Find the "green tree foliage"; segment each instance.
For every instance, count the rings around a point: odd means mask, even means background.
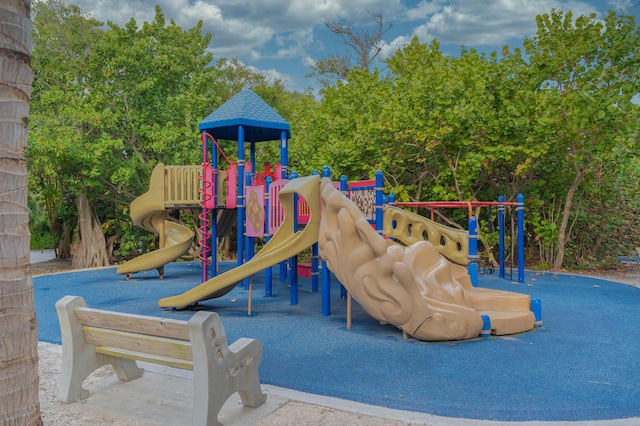
[[[201,25],[184,31],[157,9],[154,21],[139,25],[133,20],[123,27],[106,25],[84,16],[79,8],[54,0],[36,3],[34,18],[34,90],[29,156],[32,188],[45,208],[53,230],[59,230],[63,246],[69,246],[83,196],[106,233],[107,243],[120,255],[148,249],[148,234],[130,228],[127,205],[146,189],[152,168],[159,162],[197,165],[200,161],[199,121],[242,89],[250,87],[291,124],[290,167],[304,175],[327,164],[335,177],[344,174],[351,180],[372,178],[377,169],[385,171],[386,187],[404,201],[453,200],[494,200],[500,195],[513,202],[518,193],[526,194],[529,261],[558,269],[565,264],[575,266],[623,253],[640,240],[639,147],[639,107],[631,99],[640,92],[638,77],[639,32],[632,18],[611,13],[603,21],[554,11],[537,17],[537,34],[524,42],[524,51],[506,46],[499,53],[483,54],[463,46],[456,57],[443,54],[436,39],[427,45],[415,38],[386,62],[385,72],[369,68],[384,30],[380,16],[377,31],[357,33],[335,21],[334,32],[359,60],[360,67],[344,60],[339,76],[331,67],[315,69],[324,77],[338,76],[338,82],[324,86],[319,102],[310,93],[288,92],[281,81],[274,81],[247,68],[236,59],[221,58],[213,65],[206,49],[211,39],[201,33]],[[257,143],[259,161],[279,161],[278,143]],[[219,141],[228,156],[235,159],[236,142]],[[450,218],[464,220],[465,211]]]
[[[603,23],[594,16],[581,16],[574,20],[572,14],[553,11],[537,17],[538,30],[536,36],[525,41],[524,45],[529,56],[533,75],[540,83],[540,100],[555,119],[548,124],[545,136],[551,143],[552,149],[540,169],[548,176],[548,183],[553,183],[554,197],[547,199],[555,209],[559,202],[562,206],[557,229],[556,250],[552,264],[556,270],[562,267],[567,246],[577,226],[589,229],[594,238],[583,238],[579,243],[586,249],[585,254],[593,255],[604,241],[600,229],[608,235],[606,224],[612,224],[616,227],[623,226],[624,218],[615,213],[615,207],[628,204],[612,195],[603,198],[604,193],[614,189],[616,165],[622,163],[628,164],[632,160],[633,144],[637,149],[637,105],[632,104],[632,98],[640,92],[638,72],[640,57],[640,29],[636,29],[633,16],[617,16],[611,11]]]
[[[326,88],[317,115],[305,121],[312,143],[307,152],[315,152],[315,159],[354,179],[370,177],[376,168],[384,169],[388,187],[403,200],[494,200],[502,193],[512,202],[520,191],[527,195],[529,232],[533,251],[539,255],[539,262],[560,269],[567,246],[573,261],[613,255],[629,247],[638,237],[636,168],[638,147],[638,106],[630,101],[638,92],[638,31],[632,18],[610,13],[602,24],[594,16],[577,18],[554,11],[549,15],[539,15],[537,36],[525,42],[526,60],[518,48],[487,55],[463,47],[458,57],[443,55],[436,40],[426,46],[415,38],[386,62],[390,70],[383,78],[375,71],[353,70],[346,81]]]
[[[30,165],[38,193],[42,195],[52,218],[61,219],[66,229],[74,229],[75,198],[85,194],[95,218],[101,222],[112,242],[138,238],[128,227],[128,203],[146,190],[151,171],[158,162],[173,164],[199,164],[200,156],[197,122],[211,109],[209,95],[213,88],[216,75],[215,69],[207,66],[213,58],[205,51],[211,38],[201,34],[201,23],[185,32],[173,22],[167,23],[161,10],[157,8],[154,20],[139,27],[133,19],[123,28],[111,23],[103,30],[98,22],[83,16],[79,7],[54,1],[39,2],[35,10],[35,41],[34,64],[36,80],[33,110],[35,123],[29,146]]]

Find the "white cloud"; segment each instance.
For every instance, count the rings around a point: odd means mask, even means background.
[[[247,68],[256,73],[262,74],[268,79],[272,81],[279,80],[283,81],[286,85],[290,87],[294,85],[294,78],[287,74],[282,73],[274,68],[268,69],[260,69],[254,66],[248,66]]]
[[[402,36],[396,38],[389,43],[382,41],[381,46],[381,51],[379,57],[380,60],[385,60],[392,56],[397,50],[402,48],[411,41],[411,36]],[[422,40],[420,41],[426,42],[426,40]]]
[[[444,1],[438,0],[429,1],[425,0],[421,0],[419,4],[414,7],[408,8],[402,11],[401,18],[407,21],[414,21],[426,19],[432,15],[440,10],[442,2]]]
[[[330,54],[341,54],[344,47],[338,38],[326,30],[324,20],[340,19],[357,30],[374,28],[359,26],[373,24],[371,13],[383,15],[384,24],[393,23],[394,27],[386,34],[382,44],[381,58],[387,58],[417,35],[423,43],[437,38],[443,46],[464,44],[470,47],[499,46],[536,33],[535,15],[556,9],[572,10],[575,17],[596,11],[594,4],[604,8],[603,0],[268,0],[67,0],[82,5],[84,11],[103,21],[111,20],[122,27],[132,16],[139,24],[154,19],[156,3],[161,7],[168,21],[172,19],[184,29],[193,28],[200,19],[203,23],[203,33],[211,33],[212,39],[209,49],[215,57],[240,58],[249,64],[260,62],[263,68],[277,68],[276,60],[293,59],[306,68],[320,57]],[[616,10],[624,9],[636,13],[635,0],[607,0],[607,7]],[[303,75],[309,72],[308,68],[297,72]]]
[[[608,0],[607,2],[608,8],[619,14],[622,10],[626,13],[631,13],[633,7],[640,7],[640,3],[629,0]]]
[[[422,17],[427,21],[414,27],[413,34],[417,35],[421,41],[428,42],[435,38],[443,44],[464,44],[468,46],[479,46],[507,44],[511,38],[522,38],[526,35],[534,35],[536,27],[535,17],[540,14],[550,12],[553,8],[567,11],[571,10],[575,16],[586,15],[596,11],[595,7],[591,4],[575,0],[564,1],[558,0],[501,0],[483,1],[453,0],[446,2],[439,0],[429,3],[423,1],[414,8],[406,11],[404,16],[411,17]],[[408,39],[407,35],[402,35],[401,40]],[[398,42],[392,41],[389,45],[394,46]]]

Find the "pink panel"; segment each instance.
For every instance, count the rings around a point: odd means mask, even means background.
[[[269,234],[274,234],[283,222],[284,218],[284,210],[279,201],[278,195],[282,187],[284,187],[289,181],[285,179],[273,181],[269,187],[269,217],[268,230]]]
[[[250,186],[245,188],[245,194],[247,206],[246,209],[246,235],[252,237],[260,237],[264,236],[265,221],[264,200],[264,186]]]
[[[227,172],[226,191],[226,202],[225,207],[228,209],[232,209],[236,208],[237,188],[237,163],[234,162],[229,165]]]
[[[204,207],[208,209],[215,209],[215,201],[214,196],[215,196],[214,173],[213,168],[209,165],[207,163],[204,167],[204,173],[203,171],[204,179],[203,183],[204,203]]]

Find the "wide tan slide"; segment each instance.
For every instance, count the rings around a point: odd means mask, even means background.
[[[402,245],[381,236],[372,228],[357,206],[333,187],[331,181],[323,178],[321,186],[322,213],[319,238],[319,254],[339,280],[369,315],[384,323],[389,323],[401,329],[408,335],[420,340],[431,341],[468,339],[478,337],[484,326],[482,315],[489,316],[491,333],[498,335],[523,332],[534,328],[535,317],[530,308],[530,296],[514,292],[472,287],[466,267],[449,262],[442,252],[464,261],[464,251],[459,250],[461,242],[453,231],[447,231],[431,225],[424,218],[396,209],[385,211],[385,215],[394,214],[385,220],[389,226],[386,231],[398,239],[404,239],[407,245]],[[435,244],[425,240],[424,235],[434,240]],[[455,244],[448,244],[447,239]]]
[[[213,278],[180,295],[164,298],[159,301],[159,306],[163,308],[174,308],[185,307],[200,301],[222,296],[232,290],[241,280],[289,258],[299,253],[316,242],[318,237],[320,218],[320,176],[310,176],[291,180],[279,193],[279,199],[285,211],[285,218],[281,226],[266,245],[248,262]],[[295,230],[293,214],[294,208],[294,193],[304,198],[309,206],[310,214],[309,221],[301,231]]]

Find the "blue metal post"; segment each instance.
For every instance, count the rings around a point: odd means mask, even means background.
[[[349,194],[348,189],[348,181],[346,176],[345,175],[341,175],[340,180],[340,191],[348,198]],[[346,299],[347,297],[347,291],[345,287],[341,284],[340,285],[340,298],[342,299]]]
[[[211,150],[211,164],[213,171],[213,195],[214,193],[213,202],[214,208],[211,213],[212,220],[211,223],[211,238],[210,242],[211,250],[210,277],[214,277],[218,275],[218,256],[217,245],[218,241],[217,234],[217,216],[218,196],[219,198],[218,189],[218,151],[212,143]]]
[[[286,131],[282,131],[280,141],[280,153],[281,175],[278,179],[288,179],[288,146],[287,135]],[[279,282],[282,284],[286,283],[288,271],[287,270],[287,261],[280,262],[279,268],[280,272]],[[272,200],[272,202],[277,202],[277,200]]]
[[[384,180],[383,173],[381,170],[377,170],[375,176],[375,200],[376,204],[375,208],[376,216],[376,229],[380,235],[382,235],[383,229],[383,218],[384,196]]]
[[[491,335],[491,323],[489,315],[483,314],[481,317],[483,321],[483,326],[481,332],[481,336],[487,338]]]
[[[243,265],[243,258],[244,250],[243,243],[244,237],[245,215],[244,188],[244,174],[245,166],[244,162],[245,158],[244,139],[244,126],[240,125],[238,127],[238,146],[237,189],[237,266]]]
[[[539,327],[542,325],[541,310],[541,300],[538,298],[532,298],[531,301],[531,310],[534,314],[535,320],[534,326]]]
[[[247,262],[250,261],[253,256],[253,250],[254,238],[249,236],[245,232],[245,259]],[[245,174],[245,187],[251,187],[251,182],[252,174],[249,169]],[[250,283],[250,277],[246,277],[243,281],[243,285],[245,289],[249,289]],[[245,195],[245,203],[247,199]],[[253,162],[251,166],[254,166]],[[246,231],[246,225],[245,228]]]
[[[298,305],[298,286],[297,259],[297,255],[290,258],[290,305]],[[293,200],[293,229],[296,233],[298,229],[298,194],[294,193]],[[294,171],[291,175],[291,180],[298,178],[298,174]]]
[[[269,219],[270,221],[269,212],[270,204],[269,191],[269,187],[272,182],[271,176],[268,176],[265,180],[266,191],[265,192],[265,239],[267,244],[271,238],[271,236],[269,233]],[[268,267],[265,272],[265,297],[272,297],[272,267]]]
[[[518,237],[517,235],[518,243],[518,282],[524,283],[524,264],[525,260],[524,245],[524,197],[522,193],[517,194],[517,217]]]
[[[311,271],[311,282],[312,286],[311,291],[316,293],[318,290],[319,284],[318,269],[319,265],[318,248],[318,244],[317,242],[312,245]],[[318,171],[313,169],[312,174],[314,176],[318,176]]]
[[[281,178],[286,180],[288,169],[288,147],[287,134],[284,130],[281,132],[280,147],[280,163],[282,167],[282,174]]]
[[[322,264],[322,316],[330,316],[330,272],[325,261],[323,259]],[[330,168],[325,166],[322,170],[322,178],[331,178],[331,173]]]
[[[205,201],[206,182],[205,167],[207,160],[208,147],[207,136],[203,133],[201,137],[202,143],[202,160],[203,168],[202,172],[201,193],[201,200],[202,204],[201,213],[202,217],[200,225],[203,229],[203,231],[206,231],[204,223],[207,215],[207,210],[204,204],[206,200]],[[204,240],[204,235],[203,237],[203,242],[201,249],[201,256],[204,258],[201,260],[202,274],[202,282],[207,281],[208,275],[208,270],[207,261],[206,257],[208,253],[205,247],[208,242]],[[211,259],[215,259],[213,255]]]
[[[250,171],[252,172],[252,177],[257,172],[256,155],[256,143],[252,141],[251,143],[250,141],[250,160],[252,168]],[[250,186],[250,183],[246,185]]]
[[[502,204],[498,208],[498,217],[499,239],[499,277],[504,279],[505,275],[505,206]],[[502,195],[497,199],[500,203],[504,203],[504,196]]]
[[[468,270],[473,287],[477,287],[478,283],[478,265],[477,263],[478,259],[477,244],[478,240],[477,227],[477,219],[474,215],[470,215],[468,223],[469,223],[468,229],[469,239],[469,249],[468,259],[469,261]]]

